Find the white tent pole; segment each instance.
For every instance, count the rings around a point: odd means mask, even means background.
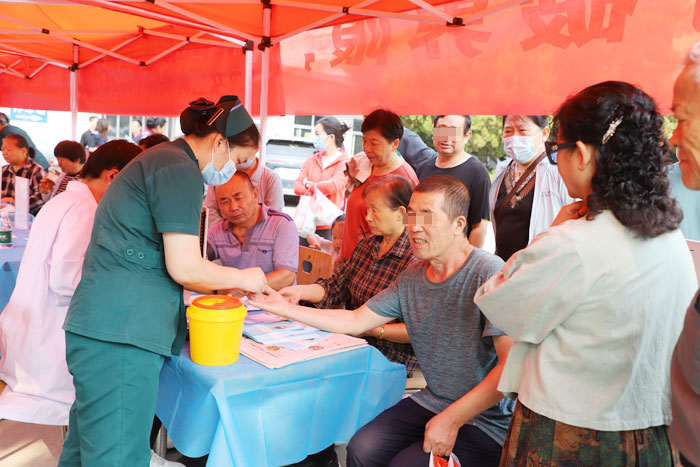
[[[156,61],[166,56],[187,45],[190,43],[191,39],[195,39],[205,34],[205,33],[200,31],[190,38],[188,38],[158,54],[145,62],[146,65],[150,65]]]
[[[111,49],[111,51],[116,51],[122,48],[138,39],[143,37],[142,33],[128,39],[121,43]],[[97,61],[98,61],[106,56],[106,54],[100,54],[85,62],[80,64],[80,68],[84,68],[89,65]]]
[[[57,33],[45,28],[40,28],[31,24],[0,14],[0,19],[4,19],[8,21],[28,28],[34,30],[38,33],[41,33],[75,45],[79,45],[89,49],[94,50],[121,60],[129,62],[136,65],[140,65],[139,61],[123,55],[115,53],[97,46]]]
[[[66,0],[73,3],[92,6],[133,15],[164,22],[169,24],[183,26],[215,34],[228,35],[233,34],[226,31],[217,29],[203,24],[154,12],[147,11],[142,9],[105,0]]]
[[[347,13],[342,12],[337,14],[331,15],[327,17],[295,30],[283,35],[277,37],[272,41],[273,45],[286,39],[302,33],[308,30],[313,29],[342,17]],[[371,5],[377,2],[379,0],[366,0],[349,8],[363,8]]]
[[[70,67],[70,64],[62,62],[59,60],[53,59],[46,56],[35,53],[23,49],[6,43],[7,42],[0,41],[0,47],[19,53],[19,54],[39,59],[48,63],[55,66],[67,68]]]
[[[269,78],[269,63],[271,20],[271,5],[264,3],[263,14],[263,40],[260,46],[263,51],[263,55],[261,79],[260,117],[261,140],[260,157],[260,163],[264,166],[265,162],[267,127]]]
[[[70,69],[70,100],[71,122],[71,139],[77,142],[77,78],[79,58],[79,47],[74,44],[73,47],[73,65]]]
[[[253,40],[257,38],[250,34],[231,28],[224,24],[213,20],[213,19],[199,15],[193,12],[168,3],[166,0],[151,0],[153,4],[187,18],[204,24],[210,27],[219,29],[249,40]]]
[[[29,76],[30,79],[34,77],[35,76],[46,67],[48,66],[48,63],[44,63],[40,66],[33,72]]]
[[[253,70],[253,55],[254,51],[252,50],[245,49],[245,75],[244,79],[245,81],[244,102],[245,106],[249,113],[252,113],[252,104]]]
[[[19,59],[13,63],[9,65],[4,65],[0,64],[0,74],[5,73],[21,78],[25,78],[25,75],[24,75],[13,68],[15,66],[21,63],[22,63],[22,59]]]
[[[247,43],[232,38],[226,38],[226,41],[218,40],[219,41],[204,39],[200,38],[203,32],[195,36],[184,36],[175,34],[165,33],[158,31],[143,29],[142,32],[143,34],[183,41],[187,41],[191,42],[230,48],[239,48]]]

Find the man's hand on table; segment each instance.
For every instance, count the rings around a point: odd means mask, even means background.
[[[285,310],[288,309],[289,304],[281,294],[268,286],[265,290],[265,294],[259,294],[257,293],[249,296],[248,303],[265,311],[285,317],[286,317]]]
[[[454,446],[459,430],[462,426],[460,422],[452,417],[448,408],[431,418],[426,425],[423,447],[424,452],[428,453],[432,452],[434,456],[441,456],[446,457],[450,455]]]

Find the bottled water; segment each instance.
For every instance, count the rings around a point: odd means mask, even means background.
[[[4,249],[8,249],[12,247],[12,224],[10,220],[8,212],[2,212],[0,215],[0,248]]]

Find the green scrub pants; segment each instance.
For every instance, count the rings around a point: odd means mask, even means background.
[[[66,355],[68,368],[73,377],[76,394],[76,399],[70,410],[69,427],[59,462],[59,467],[148,467],[150,459],[149,437],[154,417],[160,371],[164,361],[164,356],[129,345],[102,341],[66,332]]]

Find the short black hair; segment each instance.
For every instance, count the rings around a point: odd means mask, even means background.
[[[140,147],[126,140],[113,140],[99,146],[90,156],[87,160],[80,174],[81,179],[90,178],[96,179],[100,177],[103,171],[115,168],[120,171],[135,157],[143,150]]]
[[[521,116],[526,117],[531,121],[540,128],[547,128],[549,125],[549,115],[523,115]],[[507,117],[511,116],[515,117],[520,115],[503,115],[502,120],[502,129],[505,125],[505,121]]]
[[[464,126],[464,135],[466,135],[470,130],[472,122],[471,116],[469,115],[463,115],[464,119],[465,119]],[[436,126],[439,119],[444,117],[447,115],[436,115],[433,120],[433,124],[434,128]]]
[[[361,128],[362,133],[373,130],[377,131],[386,139],[390,142],[398,139],[400,141],[403,134],[403,125],[399,116],[390,110],[381,108],[375,110],[364,118]]]
[[[29,158],[34,159],[36,152],[34,148],[30,146],[26,138],[20,134],[14,133],[8,135],[3,138],[5,139],[9,139],[14,141],[18,148],[27,150],[27,154]]]
[[[364,199],[370,193],[375,192],[379,192],[383,198],[386,205],[393,210],[395,210],[402,206],[407,209],[414,189],[413,182],[403,176],[395,174],[389,174],[383,177],[369,181],[363,190],[362,195]]]
[[[9,117],[4,113],[0,112],[0,124],[4,125],[8,125],[10,121]]]
[[[142,125],[142,121],[139,119],[132,119],[132,122],[134,122],[138,123],[140,127],[144,126]]]
[[[74,162],[80,162],[81,164],[85,163],[86,158],[85,149],[80,143],[69,140],[64,140],[57,144],[54,149],[54,155],[57,157],[62,157]]]
[[[168,142],[170,140],[167,136],[160,134],[154,134],[140,140],[138,144],[144,149],[147,149],[164,142]]]
[[[415,193],[439,193],[443,195],[443,204],[437,207],[447,214],[446,215],[451,222],[461,215],[465,218],[465,228],[463,232],[466,237],[469,225],[467,221],[470,202],[470,194],[465,184],[460,180],[452,176],[440,174],[429,177],[419,183],[414,190]]]
[[[148,129],[153,129],[157,127],[162,126],[166,123],[166,119],[161,117],[148,117],[146,121],[146,125]]]

